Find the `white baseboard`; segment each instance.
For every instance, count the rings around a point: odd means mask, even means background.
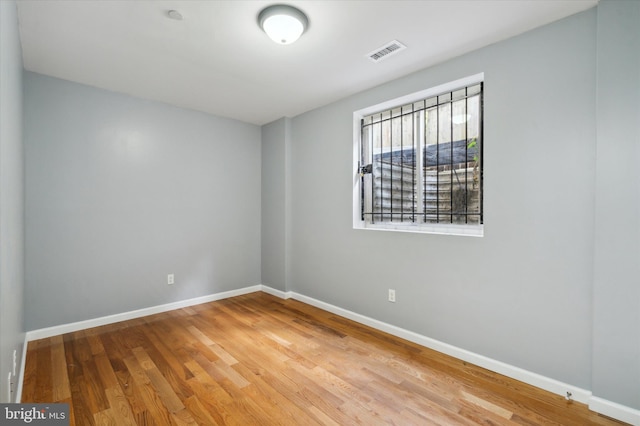
[[[640,426],[640,411],[629,407],[594,396],[590,400],[588,405],[591,410],[615,419],[623,421],[636,426]]]
[[[292,294],[291,290],[287,292],[275,289],[270,287],[263,284],[261,287],[263,292],[267,293],[280,298],[283,299],[287,299],[291,298]]]
[[[398,327],[335,306],[294,292],[292,298],[374,328],[459,359],[540,388],[559,395],[566,396],[569,391],[574,400],[587,404],[591,395],[590,391],[549,378],[487,357]]]
[[[22,392],[24,375],[26,360],[28,341],[25,333],[25,338],[24,340],[21,360],[20,367],[18,373],[18,380],[17,384],[16,389],[15,403],[20,403],[21,401]]]
[[[389,324],[292,291],[282,291],[262,284],[195,298],[108,316],[26,332],[17,390],[16,402],[20,402],[22,390],[27,347],[29,341],[45,338],[80,330],[155,314],[181,308],[223,299],[259,291],[284,299],[292,298],[335,314],[448,355],[562,396],[566,396],[569,391],[574,400],[588,405],[591,410],[636,426],[640,426],[640,411],[593,396],[591,391],[561,382],[484,356]]]
[[[228,298],[262,290],[262,285],[257,285],[243,288],[199,297],[141,309],[107,316],[61,325],[26,332],[26,340],[31,341],[67,333],[128,320],[173,310],[195,305]]]
[[[393,335],[484,368],[564,397],[570,392],[573,400],[586,404],[593,411],[615,419],[623,421],[635,426],[640,426],[640,411],[626,406],[593,396],[591,391],[584,389],[526,370],[487,357],[380,321],[318,300],[295,292],[288,292],[287,298],[292,298],[335,314]]]
[[[194,298],[170,303],[117,314],[71,323],[29,331],[25,335],[22,358],[16,392],[16,402],[19,403],[21,399],[23,384],[28,342],[67,333],[137,318],[182,308],[250,293],[263,290],[263,286],[259,284],[253,286]],[[280,297],[287,298],[278,294],[276,290],[272,290],[272,294]]]

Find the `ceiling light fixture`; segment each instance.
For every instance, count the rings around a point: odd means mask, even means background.
[[[294,7],[286,5],[279,4],[270,6],[262,10],[258,16],[258,21],[259,25],[272,40],[279,44],[290,44],[296,41],[304,32],[308,26],[308,18],[303,12]]]

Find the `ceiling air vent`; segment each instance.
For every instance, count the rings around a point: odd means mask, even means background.
[[[378,62],[394,54],[399,52],[407,47],[395,39],[385,45],[373,51],[366,56],[373,62]]]

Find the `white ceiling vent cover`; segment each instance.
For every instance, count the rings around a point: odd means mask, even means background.
[[[396,40],[394,40],[366,55],[373,62],[378,62],[402,50],[406,49],[406,46]]]

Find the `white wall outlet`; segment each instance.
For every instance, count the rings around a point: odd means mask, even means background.
[[[15,377],[17,373],[17,350],[14,349],[13,352],[13,376]]]
[[[173,285],[175,283],[175,279],[174,274],[168,274],[167,277],[167,281],[168,285]]]
[[[388,301],[391,302],[396,302],[396,294],[394,289],[389,289],[388,292]]]

